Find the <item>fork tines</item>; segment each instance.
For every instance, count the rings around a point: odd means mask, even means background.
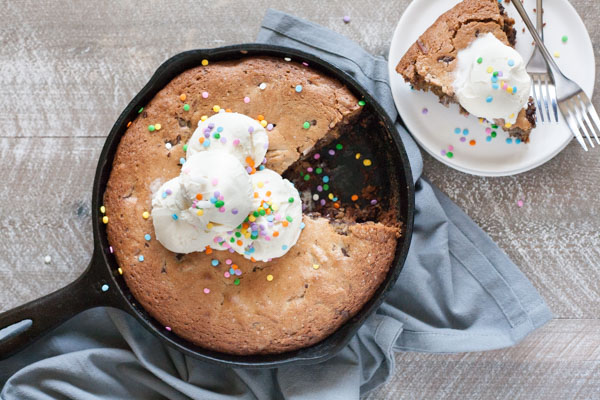
[[[570,97],[560,101],[559,104],[561,111],[569,126],[584,149],[588,150],[583,137],[586,137],[591,147],[595,147],[592,137],[595,139],[596,143],[600,145],[600,141],[596,131],[600,132],[600,119],[593,105],[586,94],[582,90]]]
[[[532,82],[532,86],[531,91],[535,101],[542,123],[546,122],[544,116],[544,109],[545,110],[548,122],[553,122],[551,117],[550,106],[552,107],[555,122],[559,122],[558,115],[558,110],[556,88],[553,81],[548,74],[544,73],[539,74],[531,74]],[[543,104],[544,108],[541,108]]]

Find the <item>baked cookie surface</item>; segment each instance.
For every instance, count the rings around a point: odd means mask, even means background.
[[[104,197],[108,219],[107,234],[126,282],[135,298],[151,316],[178,335],[195,344],[213,350],[239,355],[279,353],[298,349],[321,341],[359,311],[383,281],[393,261],[401,227],[393,210],[393,198],[382,198],[382,190],[366,189],[358,194],[332,195],[336,183],[324,179],[329,170],[324,158],[345,151],[333,141],[353,124],[358,128],[367,111],[358,104],[359,100],[340,82],[301,64],[268,57],[250,57],[239,60],[213,63],[188,70],[174,79],[147,104],[122,137]],[[202,117],[212,115],[221,108],[267,121],[269,140],[266,167],[280,173],[298,185],[319,180],[321,199],[307,198],[303,231],[297,244],[284,256],[268,262],[254,262],[235,253],[211,250],[183,255],[169,252],[155,239],[152,217],[144,218],[144,213],[152,210],[152,196],[161,184],[179,175],[185,146]],[[310,172],[310,179],[295,174],[298,165],[318,161],[314,155],[322,148],[323,161],[320,173]],[[389,179],[383,175],[378,182]]]

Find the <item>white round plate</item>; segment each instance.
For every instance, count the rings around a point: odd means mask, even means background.
[[[573,137],[562,117],[559,124],[543,124],[538,121],[538,126],[531,134],[529,144],[508,140],[508,134],[501,129],[494,130],[498,134],[494,139],[485,131],[490,125],[480,123],[478,118],[472,116],[466,117],[460,115],[458,105],[452,105],[448,108],[440,104],[435,94],[413,91],[395,70],[396,65],[408,49],[429,26],[443,13],[461,0],[414,0],[408,7],[398,23],[392,40],[388,59],[391,88],[396,106],[406,126],[420,145],[436,159],[462,172],[484,176],[507,176],[528,171],[550,160],[567,146]],[[555,59],[565,75],[574,79],[591,98],[594,89],[595,63],[592,44],[585,26],[576,11],[567,0],[544,0],[545,42],[551,53],[559,52],[559,57]],[[516,21],[517,39],[516,49],[527,62],[533,51],[532,38],[528,32],[523,33],[524,24],[512,5],[502,2],[508,13]],[[524,0],[524,6],[535,22],[535,0]],[[561,43],[564,35],[568,37],[567,43]],[[451,150],[452,158],[447,155]],[[474,140],[475,146],[469,143]]]

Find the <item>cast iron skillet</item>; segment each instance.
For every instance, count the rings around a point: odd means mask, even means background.
[[[312,55],[290,48],[260,44],[244,44],[213,49],[188,51],[174,56],[161,65],[147,84],[129,104],[119,117],[108,136],[99,159],[94,182],[92,200],[92,216],[94,240],[94,249],[91,261],[87,269],[77,280],[60,290],[11,310],[0,315],[0,329],[13,325],[10,329],[4,330],[4,340],[0,340],[0,360],[14,354],[66,320],[87,309],[102,306],[118,308],[132,315],[147,329],[165,343],[188,355],[201,360],[231,367],[275,367],[292,364],[310,364],[324,361],[332,357],[345,346],[367,318],[382,303],[385,294],[395,283],[403,266],[409,247],[413,225],[414,201],[414,188],[408,159],[403,145],[394,128],[393,123],[378,103],[349,75],[337,69],[332,65]],[[136,118],[138,110],[152,99],[158,91],[183,71],[199,65],[203,59],[214,61],[260,56],[290,57],[297,61],[308,61],[312,67],[338,79],[372,106],[385,126],[391,145],[389,149],[392,166],[397,172],[400,204],[400,215],[404,224],[404,232],[396,251],[394,262],[384,281],[373,296],[356,315],[326,339],[312,346],[295,351],[274,355],[236,356],[208,350],[194,345],[170,332],[146,313],[133,297],[123,279],[117,272],[118,266],[115,257],[111,254],[99,211],[117,147],[128,122]],[[5,335],[10,330],[13,334]]]

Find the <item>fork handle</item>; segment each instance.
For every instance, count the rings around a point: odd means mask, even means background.
[[[550,53],[544,44],[543,40],[533,24],[520,0],[511,0],[513,4],[524,21],[542,55],[551,68],[555,71],[561,72],[558,66],[553,59]],[[543,17],[542,13],[538,9],[538,18]]]
[[[544,40],[544,35],[543,30],[544,32],[543,19],[543,0],[538,0],[536,1],[536,5],[537,13],[536,11],[537,17],[537,30],[543,42]]]

